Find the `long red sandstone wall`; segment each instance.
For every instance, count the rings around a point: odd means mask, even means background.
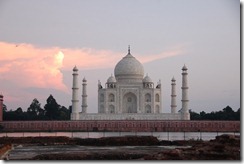
[[[4,127],[0,131],[9,132],[45,131],[97,131],[132,132],[138,131],[143,132],[150,132],[155,131],[168,132],[194,132],[198,131],[207,132],[240,132],[240,121],[174,121],[144,120],[146,121],[138,120],[123,120],[119,121],[117,120],[111,121],[101,120],[97,121],[88,120],[84,121],[6,121],[0,122],[0,125]]]

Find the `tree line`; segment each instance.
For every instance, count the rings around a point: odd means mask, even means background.
[[[72,108],[70,105],[68,109],[67,108],[58,104],[52,95],[50,95],[47,99],[43,109],[40,103],[35,97],[30,105],[27,110],[28,111],[23,111],[21,107],[17,108],[14,112],[13,110],[8,111],[6,105],[3,105],[3,120],[5,121],[20,120],[70,120],[70,116]],[[240,120],[240,108],[235,112],[230,106],[226,106],[223,110],[214,112],[207,113],[203,111],[199,113],[192,111],[194,110],[189,110],[190,114],[190,119],[193,120]]]
[[[30,105],[27,110],[28,111],[23,111],[21,107],[18,108],[14,111],[10,110],[10,111],[7,110],[7,106],[5,105],[3,105],[3,119],[4,121],[21,120],[70,120],[71,106],[70,106],[68,110],[67,108],[58,104],[52,95],[50,95],[47,99],[43,109],[40,103],[35,97]]]
[[[229,106],[228,106],[223,109],[224,110],[213,112],[213,111],[209,113],[207,113],[203,111],[202,111],[199,113],[195,112],[191,110],[189,111],[190,113],[190,119],[193,120],[240,120],[240,107],[236,112]]]

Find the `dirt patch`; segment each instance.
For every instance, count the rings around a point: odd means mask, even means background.
[[[220,135],[222,136],[217,136],[215,140],[205,141],[201,143],[198,143],[194,145],[190,148],[186,148],[170,150],[165,151],[155,154],[147,156],[146,156],[142,159],[149,160],[240,160],[240,138],[239,136],[229,135]]]

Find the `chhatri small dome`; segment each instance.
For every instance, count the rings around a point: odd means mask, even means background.
[[[77,67],[75,66],[73,69],[73,71],[78,71]]]
[[[182,69],[183,70],[187,70],[187,67],[184,65]]]
[[[107,79],[107,83],[116,83],[116,80],[114,76],[112,75]]]
[[[152,80],[147,74],[143,80],[144,83],[152,83]]]
[[[119,61],[115,67],[114,72],[115,76],[117,80],[124,79],[138,79],[142,80],[144,75],[144,69],[141,63],[134,57],[130,54],[130,46],[128,49],[128,53],[123,59]]]

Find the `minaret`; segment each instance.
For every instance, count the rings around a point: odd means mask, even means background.
[[[3,120],[3,96],[4,95],[0,94],[0,122],[4,121]]]
[[[171,113],[176,113],[176,106],[177,108],[176,101],[176,85],[175,81],[176,81],[174,78],[174,76],[171,81],[172,81],[171,86],[172,84],[171,97]]]
[[[72,107],[71,120],[79,120],[79,94],[78,79],[78,70],[76,66],[73,69],[73,80],[72,95]]]
[[[182,90],[182,110],[181,108],[182,112],[181,110],[182,116],[182,120],[190,120],[190,118],[188,106],[188,101],[189,103],[188,96],[188,88],[187,75],[188,75],[187,71],[187,67],[184,65],[182,69],[182,88],[181,86]]]
[[[88,107],[87,102],[87,81],[84,77],[82,85],[82,113],[87,113],[87,105]]]

